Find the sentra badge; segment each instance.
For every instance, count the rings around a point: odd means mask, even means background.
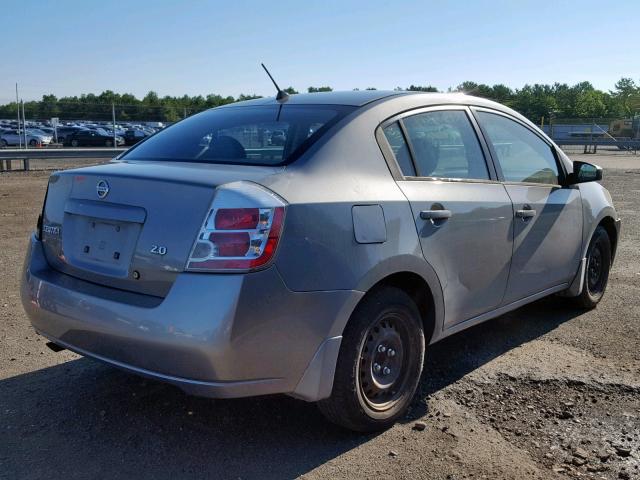
[[[42,228],[44,233],[48,234],[49,235],[58,236],[60,233],[60,227],[58,226],[44,225]]]

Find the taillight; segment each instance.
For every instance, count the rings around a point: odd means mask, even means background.
[[[229,209],[221,209],[216,212],[215,221],[215,225],[216,229],[225,230],[254,229],[258,224],[260,216],[259,208],[231,208]]]
[[[211,208],[195,242],[186,269],[193,271],[208,271],[251,270],[263,267],[273,259],[282,230],[285,210],[285,203],[274,194],[259,186],[248,182],[236,182],[218,188]]]

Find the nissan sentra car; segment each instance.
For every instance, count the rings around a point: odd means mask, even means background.
[[[59,172],[51,175],[42,214],[28,250],[21,288],[24,307],[36,331],[48,338],[53,349],[65,348],[137,374],[174,384],[192,395],[227,398],[282,393],[316,403],[331,421],[356,431],[385,429],[404,414],[419,384],[426,345],[553,293],[584,308],[593,308],[603,296],[619,236],[620,223],[608,191],[599,184],[603,170],[591,164],[571,160],[529,120],[510,109],[490,101],[461,94],[359,91],[292,95],[289,99],[263,98],[212,109],[187,118],[146,139],[108,164]],[[282,142],[273,143],[271,132],[282,132]]]

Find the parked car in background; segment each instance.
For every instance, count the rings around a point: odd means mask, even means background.
[[[67,135],[64,140],[64,145],[74,147],[90,146],[109,147],[114,147],[114,140],[113,136],[109,134],[87,129],[88,130],[83,130]],[[118,146],[124,145],[124,139],[121,137],[116,137],[115,145]]]
[[[292,95],[286,103],[264,98],[215,108],[184,119],[120,155],[109,164],[57,172],[50,179],[41,217],[31,238],[22,279],[22,303],[35,329],[50,340],[53,349],[67,348],[137,374],[171,383],[192,394],[224,398],[283,393],[317,403],[328,419],[351,430],[370,431],[387,428],[407,412],[421,377],[427,345],[553,293],[582,308],[594,308],[604,295],[619,236],[620,222],[608,191],[600,184],[602,169],[586,162],[572,162],[543,132],[519,113],[489,100],[459,94],[359,91]],[[274,148],[260,132],[281,130],[287,138],[287,148]]]
[[[59,143],[64,143],[66,138],[70,135],[79,132],[87,130],[86,128],[77,126],[61,126],[57,128],[57,138]]]
[[[55,128],[44,126],[39,126],[34,129],[37,130],[48,136],[54,137]]]
[[[284,146],[286,141],[286,137],[284,131],[282,130],[276,130],[272,132],[270,141],[271,145],[278,146]]]
[[[25,138],[24,133],[20,130],[8,130],[0,135],[0,146],[6,147],[7,146],[17,146],[25,142]],[[42,132],[33,131],[27,128],[26,133],[26,142],[29,147],[37,147],[49,144],[52,140],[52,137],[47,135]]]
[[[140,129],[129,129],[125,131],[124,137],[123,137],[126,145],[133,145],[144,139],[152,134],[148,131]]]

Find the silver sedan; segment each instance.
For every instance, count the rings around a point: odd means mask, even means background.
[[[365,91],[305,94],[254,100],[216,108],[187,118],[146,139],[108,164],[52,174],[42,215],[30,242],[22,282],[23,305],[34,327],[56,349],[66,348],[134,373],[172,383],[192,394],[214,397],[236,397],[281,393],[317,403],[331,421],[360,432],[386,428],[404,414],[418,385],[427,346],[457,332],[551,294],[560,294],[580,308],[594,308],[603,296],[618,241],[620,223],[608,192],[599,183],[603,171],[595,165],[572,161],[532,123],[509,108],[487,100],[456,94]]]
[[[0,147],[14,146],[25,144],[32,147],[37,147],[50,144],[53,137],[42,132],[38,131],[33,131],[27,128],[25,136],[25,132],[21,130],[10,130],[6,131],[0,135]]]

